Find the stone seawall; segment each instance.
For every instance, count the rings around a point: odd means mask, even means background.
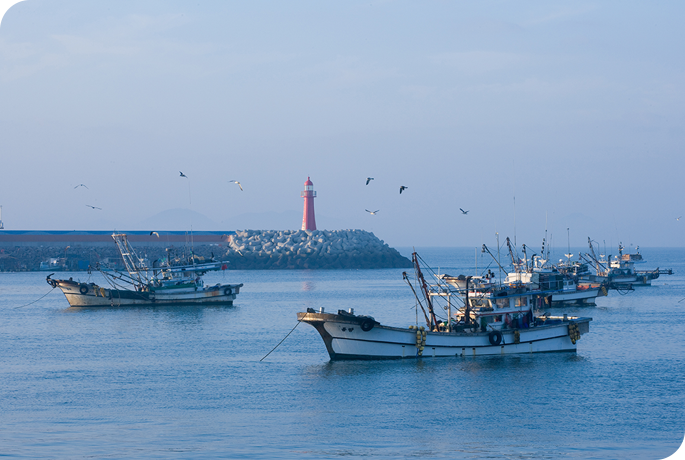
[[[272,231],[247,230],[237,232],[226,241],[219,243],[194,243],[191,249],[199,261],[212,259],[228,261],[230,269],[354,269],[377,268],[411,268],[411,262],[372,233],[360,230]],[[99,263],[120,264],[120,258],[113,241],[110,247],[98,247],[73,245],[67,246],[52,245],[39,247],[20,246],[0,249],[0,271],[38,271],[41,264],[52,260],[52,266],[45,266],[44,270],[56,271],[61,269],[74,270],[84,270]],[[132,244],[139,256],[151,260],[165,258],[167,249],[142,243]],[[190,254],[190,246],[172,245],[173,253],[179,256]]]

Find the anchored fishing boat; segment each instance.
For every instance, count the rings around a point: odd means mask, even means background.
[[[404,358],[497,355],[548,352],[574,352],[581,335],[588,332],[591,319],[586,317],[554,316],[539,313],[554,291],[535,290],[522,284],[513,286],[497,284],[492,277],[436,275],[437,284],[429,285],[423,277],[418,256],[415,252],[412,256],[417,283],[422,294],[421,299],[405,272],[404,278],[412,289],[426,321],[426,326],[412,325],[406,328],[383,325],[370,316],[355,315],[353,309],[327,313],[322,308],[318,311],[311,309],[298,313],[298,320],[312,325],[321,335],[331,360],[370,359],[400,359]],[[446,312],[447,318],[440,320],[435,310]]]
[[[637,246],[635,254],[623,254],[625,247],[620,243],[618,249],[619,255],[612,259],[610,255],[607,259],[602,255],[598,258],[594,251],[590,238],[588,238],[590,253],[585,254],[588,261],[594,264],[597,275],[591,278],[596,279],[603,278],[609,288],[617,290],[630,290],[634,287],[639,286],[651,286],[652,280],[659,278],[660,275],[673,275],[672,269],[639,270],[635,269],[635,263],[642,264],[644,260]]]
[[[524,258],[520,259],[515,257],[509,237],[506,241],[514,270],[506,274],[505,283],[510,285],[521,283],[534,290],[552,291],[551,299],[546,299],[552,307],[560,307],[574,305],[595,305],[596,297],[606,295],[607,291],[601,283],[579,283],[580,274],[588,270],[588,265],[570,261],[572,254],[566,254],[567,261],[560,260],[559,264],[555,266],[548,264],[548,256],[543,258],[533,254],[529,260],[526,251],[526,245],[522,245]],[[500,264],[492,253],[483,244],[483,252],[488,252],[496,263]],[[506,272],[505,267],[499,267]],[[543,241],[543,255],[545,250]]]
[[[231,305],[244,284],[218,284],[206,287],[202,278],[206,272],[228,269],[224,262],[196,263],[196,257],[174,260],[168,255],[165,261],[155,261],[150,268],[147,261],[139,257],[131,246],[125,234],[114,233],[112,237],[116,244],[127,272],[98,267],[108,286],[102,287],[92,282],[85,283],[68,279],[53,279],[51,273],[47,278],[48,284],[61,289],[71,307],[149,306],[168,305],[217,304]]]

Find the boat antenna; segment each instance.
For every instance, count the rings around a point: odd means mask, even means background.
[[[515,179],[514,179],[512,184],[513,200],[513,208],[514,216],[513,214],[514,232],[514,245],[515,247],[517,243],[516,240],[516,210],[515,191],[515,187],[516,183]],[[515,165],[515,159],[513,159],[512,162],[512,168],[514,173],[511,178],[516,178]]]
[[[516,213],[515,198],[515,194],[513,198],[514,210],[514,246],[516,246]]]
[[[496,232],[496,236],[498,249],[498,253],[497,262],[500,269],[499,278],[500,283],[501,285],[502,274],[503,268],[500,262],[500,251],[499,234],[500,233]]]
[[[548,211],[546,211],[545,230],[545,236],[543,240],[542,250],[541,253],[544,259],[548,261],[549,261],[549,247],[547,250],[547,255],[545,252],[545,243],[547,242],[548,234]]]
[[[570,253],[570,228],[567,227],[567,242],[568,252],[569,253],[565,254],[567,258],[567,262],[569,265],[570,267],[570,258],[571,258],[573,254]]]

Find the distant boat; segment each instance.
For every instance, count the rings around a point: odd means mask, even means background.
[[[555,307],[576,306],[582,305],[587,306],[594,306],[597,297],[607,295],[606,283],[585,281],[580,283],[581,275],[589,271],[587,264],[581,264],[577,262],[568,260],[566,262],[562,261],[555,266],[548,266],[544,260],[533,256],[531,265],[515,265],[515,272],[508,273],[505,279],[505,284],[522,283],[533,289],[539,289],[553,291],[551,297],[551,306]]]
[[[598,258],[593,252],[585,255],[595,264],[596,276],[582,277],[581,279],[585,278],[594,280],[603,279],[609,288],[619,290],[629,290],[634,287],[645,286],[651,286],[652,280],[659,278],[660,275],[670,275],[674,273],[671,269],[635,270],[635,263],[645,263],[638,246],[634,254],[623,254],[624,246],[620,243],[618,247],[619,255],[612,259],[610,255],[608,260],[602,256]]]
[[[154,263],[150,268],[144,259],[139,258],[129,243],[126,234],[115,234],[112,235],[128,273],[103,267],[99,268],[109,286],[103,287],[91,282],[87,283],[75,281],[71,278],[65,280],[51,278],[52,274],[47,277],[48,284],[61,289],[71,307],[147,306],[168,305],[199,305],[218,304],[231,305],[244,284],[218,284],[211,286],[205,286],[202,277],[208,271],[226,270],[227,265],[223,262],[195,263],[195,256],[187,260],[173,260],[169,257],[160,263]]]
[[[460,357],[548,352],[575,352],[577,342],[583,334],[588,332],[591,318],[581,317],[539,315],[539,310],[545,307],[545,299],[551,295],[551,291],[533,290],[521,284],[514,287],[494,283],[490,277],[438,277],[438,285],[428,285],[423,277],[416,252],[412,257],[414,263],[417,283],[423,296],[421,300],[405,273],[405,277],[415,295],[426,321],[426,326],[393,327],[380,324],[373,317],[354,314],[354,309],[340,310],[335,313],[326,313],[323,308],[317,311],[311,308],[297,314],[298,320],[312,325],[321,335],[331,360],[378,359],[393,359],[431,357]],[[447,319],[438,320],[433,304],[438,298],[446,303]]]
[[[40,262],[39,269],[41,271],[62,271],[66,269],[66,265],[64,259],[56,258],[51,258],[46,261]]]

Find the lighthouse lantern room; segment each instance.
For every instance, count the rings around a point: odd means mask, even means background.
[[[302,226],[302,230],[312,231],[316,229],[314,206],[314,198],[316,197],[316,193],[313,189],[313,184],[308,176],[307,180],[304,184],[304,191],[301,192],[301,195],[304,199],[304,208]]]

